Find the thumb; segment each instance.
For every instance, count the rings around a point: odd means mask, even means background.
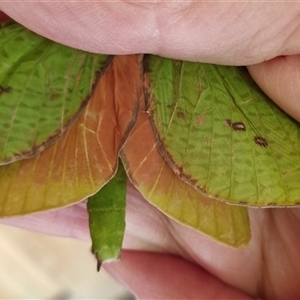
[[[295,55],[291,56],[281,56],[265,62],[247,67],[252,77],[264,92],[279,106],[286,112],[300,122],[300,55]]]
[[[249,300],[253,299],[245,293],[235,288],[230,286],[219,279],[213,276],[200,267],[175,255],[160,253],[137,251],[132,251],[126,250],[122,252],[122,261],[104,264],[106,270],[131,291],[140,299],[230,299]]]

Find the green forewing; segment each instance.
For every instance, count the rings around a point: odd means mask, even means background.
[[[89,220],[91,239],[92,237],[92,250],[100,264],[104,261],[117,259],[120,255],[125,228],[125,211],[126,189],[126,181],[127,177],[121,161],[119,161],[119,166],[116,175],[95,195],[89,198],[88,203]]]
[[[108,65],[109,57],[105,55],[97,55],[74,49],[61,45],[40,36],[15,23],[10,22],[2,25],[0,29],[0,164],[5,164],[18,159],[29,157],[39,152],[46,146],[55,141],[78,116],[84,108],[103,69]]]
[[[300,203],[300,156],[299,123],[292,119],[267,98],[254,83],[244,68],[221,66],[172,60],[150,55],[147,59],[147,67],[150,83],[147,89],[149,111],[161,153],[168,161],[174,170],[180,177],[206,194],[222,200],[234,203],[258,206],[292,205]]]

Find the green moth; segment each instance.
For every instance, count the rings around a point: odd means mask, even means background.
[[[242,206],[291,206],[299,204],[299,182],[300,178],[299,149],[299,124],[287,115],[262,93],[243,68],[178,61],[150,55],[142,56],[135,55],[114,57],[92,54],[70,48],[48,40],[35,34],[15,23],[5,23],[0,30],[0,213],[2,217],[34,212],[66,206],[90,196],[88,207],[93,248],[100,265],[101,261],[119,258],[125,227],[126,174],[147,200],[168,216],[223,243],[236,247],[246,246],[250,239],[250,231],[247,208]],[[239,206],[227,206],[225,202]]]

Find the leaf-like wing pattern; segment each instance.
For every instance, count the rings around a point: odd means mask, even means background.
[[[147,60],[148,76],[145,81],[146,91],[148,98],[149,111],[161,153],[181,178],[202,192],[214,198],[238,204],[254,206],[282,206],[300,204],[300,158],[299,154],[300,142],[300,130],[299,123],[289,117],[264,95],[251,79],[245,69],[241,68],[177,61],[150,55]]]
[[[217,200],[206,197],[191,186],[180,179],[172,170],[159,153],[151,125],[145,109],[141,109],[136,125],[127,140],[120,154],[129,178],[147,200],[168,216],[183,224],[199,231],[218,241],[231,246],[238,247],[244,246],[250,241],[250,231],[247,208],[229,205]]]
[[[0,165],[9,163],[16,160],[30,157],[38,153],[55,141],[78,117],[85,107],[102,73],[107,68],[112,58],[108,56],[89,53],[71,48],[54,42],[36,34],[16,23],[9,22],[2,25],[0,29]]]
[[[139,56],[123,56],[114,58],[112,65],[105,73],[96,88],[91,100],[82,115],[58,141],[33,158],[22,160],[0,167],[0,216],[9,216],[25,214],[65,206],[79,201],[97,192],[114,174],[116,170],[119,149],[136,120],[138,105],[137,97],[139,94],[137,90],[140,86],[136,81],[140,82]]]

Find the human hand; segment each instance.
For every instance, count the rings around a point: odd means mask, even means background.
[[[300,243],[300,212],[299,208],[258,209],[250,208],[249,212],[252,235],[250,245],[243,249],[235,249],[225,246],[175,222],[161,213],[144,199],[134,187],[129,183],[128,188],[126,216],[126,230],[123,248],[148,252],[142,252],[123,250],[121,262],[102,264],[113,276],[141,299],[250,299],[254,298],[267,299],[297,299],[300,295],[299,281],[300,271],[299,263],[300,255],[299,251]],[[88,218],[85,203],[81,203],[54,211],[14,218],[5,220],[6,223],[31,230],[38,230],[44,233],[83,239],[89,239]]]
[[[185,59],[228,64],[253,64],[281,55],[296,54],[300,53],[300,44],[297,40],[299,29],[295,4],[269,4],[197,3],[193,2],[156,4],[138,3],[133,4],[121,3],[90,3],[84,6],[78,3],[59,4],[17,3],[0,3],[0,7],[18,21],[42,34],[70,45],[98,52],[125,53],[148,52]],[[300,295],[298,284],[300,268],[297,264],[300,232],[299,225],[300,214],[299,209],[249,209],[253,235],[249,247],[240,251],[219,244],[170,220],[145,201],[134,189],[130,186],[127,201],[127,228],[123,248],[164,252],[168,254],[124,251],[121,263],[106,264],[106,268],[123,282],[141,298],[205,298],[227,298],[248,299],[244,292],[254,297],[267,298],[294,298]],[[300,115],[297,102],[297,86],[293,84],[299,79],[295,64],[298,60],[298,56],[275,58],[270,62],[248,67],[261,86],[265,83],[265,91],[273,94],[272,99],[284,102],[297,119]],[[87,218],[85,208],[79,205],[49,213],[12,220],[19,226],[35,229],[45,227],[48,233],[84,238],[88,236]],[[261,69],[266,71],[260,78]],[[176,258],[169,254],[176,254]]]
[[[45,2],[41,0],[32,2],[12,0],[8,2],[0,2],[0,8],[15,20],[34,31],[58,42],[87,51],[106,54],[119,54],[150,53],[178,59],[229,65],[252,65],[249,70],[254,79],[267,95],[293,117],[300,120],[299,90],[300,40],[300,23],[299,15],[300,3],[269,3],[264,1],[251,3],[227,2],[199,2],[191,1],[177,2],[162,1],[158,3],[154,1],[135,1],[131,2],[119,1],[88,2],[82,3],[69,0],[61,2]]]

